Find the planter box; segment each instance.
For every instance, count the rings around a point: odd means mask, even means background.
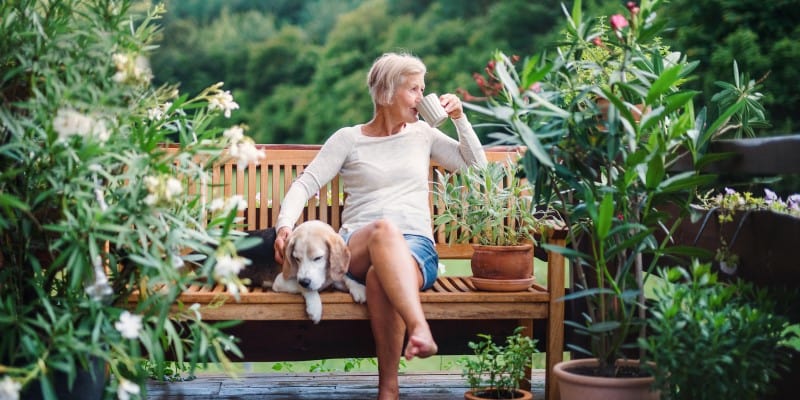
[[[708,218],[693,223],[685,219],[675,237],[677,245],[694,245],[714,253],[720,246],[720,238],[724,238],[733,253],[739,256],[738,268],[731,274],[721,270],[720,276],[737,276],[761,286],[780,286],[797,287],[800,282],[800,263],[798,257],[800,230],[800,218],[765,210],[742,212],[735,213],[733,221],[720,225],[717,212],[713,212]],[[719,263],[714,262],[715,267],[719,269]]]

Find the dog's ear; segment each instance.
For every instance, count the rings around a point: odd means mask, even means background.
[[[290,235],[289,239],[284,251],[284,261],[282,267],[282,272],[285,279],[296,279],[298,271],[299,268],[293,255],[293,250],[295,243],[295,235]]]
[[[349,268],[350,256],[350,251],[343,239],[340,235],[335,233],[328,235],[326,242],[328,246],[328,259],[329,267],[328,269],[331,279],[335,281],[340,281],[343,279]]]

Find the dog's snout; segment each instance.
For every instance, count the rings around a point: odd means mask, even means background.
[[[298,282],[302,287],[307,288],[308,288],[311,282],[311,280],[307,278],[301,278],[303,279],[299,279]]]

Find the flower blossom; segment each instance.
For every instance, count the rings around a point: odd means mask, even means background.
[[[117,71],[112,78],[116,83],[131,84],[138,84],[136,83],[146,84],[150,82],[153,76],[148,59],[143,56],[139,55],[117,53],[112,55],[112,59]]]
[[[65,141],[74,136],[85,137],[95,137],[101,142],[105,142],[111,137],[104,121],[95,119],[71,109],[59,109],[53,121],[53,128],[58,135],[59,140]]]
[[[165,118],[167,114],[166,114],[168,110],[172,107],[173,102],[167,102],[147,110],[148,119],[152,121],[159,121]]]
[[[771,204],[771,203],[779,200],[778,196],[777,195],[774,191],[764,188],[765,194],[765,200],[766,204]]]
[[[800,211],[800,194],[792,194],[794,195],[790,195],[787,199],[787,204],[789,209],[796,211]]]
[[[92,300],[97,301],[102,301],[113,293],[113,290],[109,284],[108,278],[103,267],[103,259],[98,254],[93,261],[93,265],[95,280],[93,283],[85,288],[85,292],[89,295]]]
[[[7,400],[18,400],[22,384],[12,379],[10,376],[6,375],[0,382],[0,399]]]
[[[121,334],[124,338],[131,339],[137,339],[142,328],[142,316],[133,314],[126,310],[121,313],[119,321],[116,322],[114,326]]]
[[[156,177],[154,176],[147,176],[142,180],[149,193],[144,200],[145,204],[152,206],[162,202],[167,203],[171,203],[177,200],[179,196],[183,193],[183,187],[181,181],[176,178],[169,176]]]
[[[117,395],[119,400],[128,400],[132,398],[138,398],[140,393],[140,386],[128,380],[121,378],[119,385],[117,389]]]
[[[619,14],[615,14],[610,17],[609,20],[611,28],[615,31],[618,31],[623,28],[628,26],[628,22],[627,20],[623,15]]]
[[[208,108],[210,111],[221,110],[226,118],[230,118],[232,110],[238,109],[239,105],[233,101],[233,97],[229,91],[223,91],[219,89],[223,83],[221,82],[211,87],[210,91],[210,95],[208,98]]]
[[[241,126],[234,126],[223,131],[223,136],[229,141],[229,155],[237,159],[238,168],[245,170],[249,164],[257,162],[265,157],[263,152],[257,149],[252,139],[244,136],[244,128]]]
[[[245,267],[246,259],[242,257],[232,257],[229,253],[221,256],[217,256],[216,260],[217,262],[214,271],[215,278],[220,279],[224,279],[231,276],[236,275]]]

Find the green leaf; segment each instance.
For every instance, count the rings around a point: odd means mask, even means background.
[[[606,192],[601,202],[597,219],[595,222],[597,236],[599,240],[605,240],[610,230],[614,216],[614,199],[612,194]]]

